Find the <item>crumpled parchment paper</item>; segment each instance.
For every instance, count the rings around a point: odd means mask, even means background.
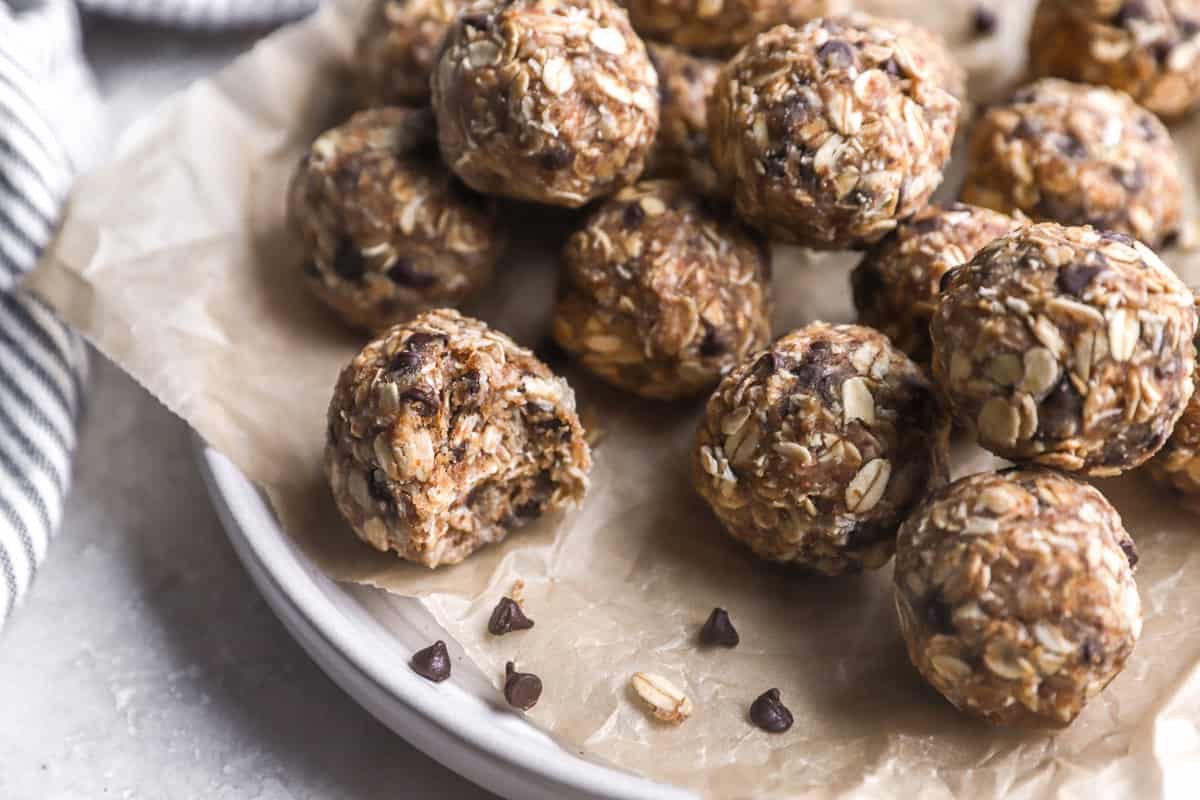
[[[309,21],[268,38],[225,72],[178,95],[125,137],[113,162],[79,183],[58,242],[29,285],[267,491],[286,529],[330,575],[420,599],[497,686],[508,658],[543,677],[547,692],[528,716],[576,752],[711,796],[965,797],[970,798],[1196,796],[1200,765],[1200,521],[1177,510],[1172,499],[1136,475],[1102,485],[1121,510],[1142,551],[1138,579],[1147,616],[1142,640],[1126,670],[1071,728],[1057,735],[991,729],[962,717],[920,680],[903,651],[890,592],[890,570],[837,580],[804,578],[756,561],[726,537],[688,485],[686,453],[701,403],[664,405],[626,398],[568,370],[591,421],[602,430],[591,491],[581,509],[514,534],[459,566],[430,573],[358,544],[336,513],[319,469],[324,412],[337,372],[362,342],[309,297],[299,282],[295,246],[283,230],[284,188],[296,159],[316,133],[337,119],[360,4],[343,0]],[[511,214],[525,225],[493,291],[468,310],[533,346],[546,332],[557,250],[572,215],[525,208]],[[873,0],[876,11],[908,7],[919,19],[955,38],[984,100],[1018,76],[1030,0],[1000,2],[1001,32],[993,38],[970,39],[971,2],[919,3]],[[776,257],[777,334],[811,319],[852,320],[847,284],[851,254],[817,255],[780,248]],[[691,695],[697,712],[678,729],[649,720],[626,686],[634,670],[662,673]],[[489,610],[520,579],[535,629],[497,639],[484,633]],[[748,704],[769,687],[779,687],[796,720],[790,733],[770,737],[747,723]],[[743,640],[737,650],[698,649],[695,632],[715,604],[728,608]],[[1194,169],[1200,121],[1175,130]],[[1200,276],[1200,257],[1174,252],[1168,260],[1194,280]],[[977,453],[959,460],[959,473],[985,466]]]

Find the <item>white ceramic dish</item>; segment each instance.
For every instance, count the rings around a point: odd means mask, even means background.
[[[338,685],[384,724],[445,766],[496,793],[519,800],[594,798],[659,798],[681,800],[695,795],[581,759],[503,707],[498,693],[450,642],[455,672],[450,681],[435,685],[416,676],[407,666],[411,653],[438,638],[450,640],[418,602],[362,587],[334,583],[315,568],[280,527],[264,498],[233,464],[197,439],[195,444],[208,489],[236,552],[272,609],[306,651]]]

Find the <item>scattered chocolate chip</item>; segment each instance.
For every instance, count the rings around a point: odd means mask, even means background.
[[[1126,556],[1130,567],[1134,569],[1139,561],[1139,557],[1135,543],[1131,538],[1125,538],[1119,544],[1120,548]]]
[[[712,611],[700,631],[699,636],[700,642],[705,645],[720,646],[732,648],[737,646],[740,641],[739,635],[734,627],[726,610],[716,606]]]
[[[370,497],[378,502],[390,504],[394,498],[388,486],[386,474],[382,470],[376,469],[372,469],[369,475],[368,484],[368,493]]]
[[[1072,134],[1068,133],[1064,133],[1054,137],[1055,148],[1062,154],[1074,159],[1081,159],[1086,158],[1088,154],[1088,150],[1080,139]]]
[[[1131,22],[1146,19],[1150,16],[1145,4],[1142,0],[1132,0],[1122,4],[1117,11],[1113,18],[1114,25],[1121,27],[1127,27]]]
[[[366,271],[366,262],[362,254],[351,239],[344,237],[340,240],[332,267],[338,276],[348,281],[356,282],[362,279]]]
[[[952,610],[942,597],[940,590],[934,589],[924,598],[924,621],[932,632],[946,634],[951,633],[953,629],[952,618]]]
[[[642,207],[640,202],[636,201],[626,206],[622,216],[622,223],[626,229],[632,229],[640,226],[646,217],[645,211]]]
[[[1090,285],[1097,274],[1102,271],[1100,267],[1092,266],[1070,266],[1061,270],[1056,279],[1057,288],[1064,293],[1078,298]]]
[[[998,26],[998,19],[995,13],[989,8],[983,5],[977,4],[973,10],[972,19],[972,29],[976,37],[983,37],[992,35],[996,30]]]
[[[436,343],[443,343],[447,341],[447,337],[443,334],[434,334],[420,331],[412,334],[405,341],[405,349],[409,351],[423,350],[430,345]]]
[[[402,257],[398,259],[392,267],[386,273],[389,279],[398,285],[415,288],[427,288],[437,283],[437,279],[434,275],[417,271],[414,265],[410,259]]]
[[[422,362],[421,356],[417,353],[408,350],[404,350],[396,353],[390,361],[389,368],[393,371],[401,375],[409,374],[418,370]]]
[[[781,733],[790,729],[794,721],[793,716],[789,709],[782,703],[779,689],[772,688],[758,697],[751,705],[749,715],[752,722],[761,729],[770,733]]]
[[[824,63],[826,67],[832,69],[847,68],[856,63],[857,54],[852,46],[844,41],[831,39],[819,48],[818,56]]]
[[[409,664],[415,673],[433,682],[441,682],[451,677],[451,661],[445,643],[439,639],[428,647],[414,653]]]
[[[1101,665],[1104,661],[1104,655],[1103,646],[1094,638],[1090,637],[1083,642],[1081,649],[1081,660],[1085,663],[1093,665]]]
[[[1138,165],[1131,169],[1123,169],[1114,167],[1112,171],[1114,176],[1122,186],[1122,187],[1131,192],[1137,192],[1145,188],[1145,173],[1142,166]]]
[[[509,597],[502,597],[494,608],[487,626],[489,634],[500,636],[515,631],[526,630],[534,627],[534,621],[528,618],[518,604]]]
[[[901,70],[898,63],[893,57],[889,57],[880,67],[887,75],[894,77],[900,77],[901,73]]]
[[[407,402],[413,405],[415,411],[422,416],[429,416],[436,412],[440,404],[437,395],[428,389],[421,387],[411,387],[400,393],[400,402]]]
[[[1042,402],[1039,407],[1039,417],[1038,432],[1045,437],[1057,439],[1072,436],[1077,429],[1083,408],[1083,399],[1072,383],[1068,375],[1064,375],[1057,386]]]
[[[781,368],[782,364],[782,360],[780,356],[771,350],[762,355],[758,360],[752,369],[753,373],[761,378],[765,378],[771,376]]]
[[[512,661],[506,663],[506,677],[504,689],[505,700],[512,706],[524,710],[528,710],[536,704],[543,690],[541,679],[536,674],[517,672]]]
[[[541,168],[548,171],[556,171],[564,169],[569,166],[574,162],[576,156],[575,152],[562,145],[557,145],[541,152],[538,158],[538,163]]]

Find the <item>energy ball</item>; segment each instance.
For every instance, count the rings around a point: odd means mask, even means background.
[[[972,475],[935,492],[900,528],[894,577],[896,607],[910,658],[924,678],[960,710],[995,724],[1059,728],[1070,724],[1085,706],[1121,672],[1141,633],[1142,609],[1132,570],[1138,556],[1117,512],[1097,489],[1059,473],[1035,468]]]
[[[490,281],[494,266],[507,244],[507,234],[498,220],[494,204],[465,189],[437,159],[433,143],[432,117],[428,112],[391,108],[359,112],[346,123],[319,136],[299,166],[290,188],[289,217],[305,248],[304,279],[312,292],[352,325],[376,331],[431,307],[456,304]]]
[[[709,106],[709,132],[713,161],[721,178],[731,183],[738,214],[769,236],[823,250],[869,246],[925,206],[941,180],[957,125],[959,106],[933,52],[942,48],[930,34],[914,39],[911,25],[855,15],[816,21],[797,29],[782,25],[756,37],[723,69]]]
[[[1145,107],[1158,114],[1175,118],[1195,108],[1200,100],[1200,4],[1193,0],[1141,0],[1133,3],[1116,0],[1043,0],[1036,10],[1030,42],[1031,71],[1038,76],[1054,76],[1124,90]]]
[[[1182,195],[1181,166],[1168,131],[1155,116],[1135,104],[1127,95],[1104,88],[1082,85],[1056,79],[1042,79],[1018,91],[1009,104],[989,108],[971,134],[962,200],[1010,214],[1019,210],[1037,221],[1053,221],[1068,225],[1086,225],[1127,234],[1156,249],[1176,238],[1180,224]]]
[[[648,38],[659,39],[690,50],[728,56],[748,42],[757,34],[779,24],[801,25],[816,18],[829,16],[849,10],[849,0],[627,0],[630,18],[636,30]]]
[[[440,147],[447,164],[470,186],[485,193],[574,208],[634,181],[640,174],[659,125],[658,81],[643,44],[630,27],[626,12],[610,0],[512,0],[508,2],[484,2],[466,9],[452,27],[432,78],[432,101],[437,117]]]
[[[1149,464],[1151,475],[1161,483],[1174,489],[1182,495],[1185,504],[1200,514],[1200,392],[1195,392],[1186,407],[1171,436],[1164,447]],[[1197,312],[1200,312],[1200,289],[1195,294]],[[1195,342],[1200,358],[1200,335]]]
[[[584,497],[591,458],[570,387],[530,353],[503,334],[449,309],[437,309],[389,330],[367,345],[340,374],[329,409],[324,465],[337,506],[360,539],[377,549],[432,568],[459,562],[484,545],[502,540],[510,530]]]
[[[469,4],[468,0],[377,0],[374,10],[358,40],[353,66],[354,87],[363,105],[369,107],[393,105],[422,106],[428,104],[430,75],[446,33],[458,12]]]
[[[659,85],[660,119],[658,134],[647,162],[646,172],[647,176],[685,178],[699,191],[709,194],[719,193],[719,181],[710,159],[707,129],[707,102],[715,86],[722,64],[716,60],[697,56],[667,45],[647,43],[647,51],[658,75]]]
[[[1192,294],[1149,248],[1124,235],[1043,223],[1013,233],[982,249],[971,262],[948,273],[931,325],[934,375],[958,420],[975,428],[981,445],[1002,457],[1099,477],[1116,475],[1148,460],[1165,443],[1193,392],[1197,319]]]
[[[922,370],[877,331],[857,326],[814,323],[786,335],[727,375],[709,401],[692,452],[693,483],[730,533],[764,559],[796,565],[820,574],[833,575],[881,567],[892,557],[898,525],[929,490],[947,482],[949,422]]]
[[[943,275],[952,268],[968,261],[984,246],[1021,226],[1023,222],[998,212],[958,203],[947,206],[929,206],[910,219],[900,223],[896,229],[866,253],[851,276],[852,292],[860,323],[880,330],[919,364],[928,365],[931,355],[929,327]]]
[[[753,351],[763,348],[770,338],[769,255],[766,243],[720,208],[700,200],[681,181],[642,181],[603,203],[567,242],[553,328],[555,340],[592,372],[621,389],[654,399],[677,399],[710,390],[719,379]]]

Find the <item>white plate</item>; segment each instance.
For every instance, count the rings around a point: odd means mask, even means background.
[[[236,552],[276,615],[319,666],[363,707],[398,734],[442,764],[482,786],[510,798],[560,800],[580,798],[694,798],[692,794],[584,760],[569,751],[504,707],[497,692],[462,654],[418,602],[362,587],[337,583],[320,573],[282,530],[264,498],[234,465],[197,439],[195,443],[208,489]],[[412,653],[439,638],[446,639],[455,660],[452,680],[435,685],[416,676],[407,665]]]

